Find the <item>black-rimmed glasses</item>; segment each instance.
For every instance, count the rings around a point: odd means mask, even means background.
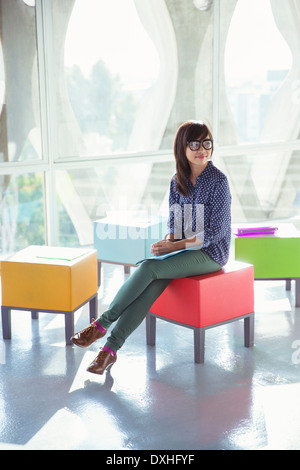
[[[205,139],[203,140],[198,140],[188,141],[187,144],[189,146],[190,150],[195,151],[199,150],[201,146],[202,145],[205,150],[211,150],[213,147],[213,140],[211,139]]]

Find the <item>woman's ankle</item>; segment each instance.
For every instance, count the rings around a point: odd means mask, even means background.
[[[97,328],[100,332],[106,332],[106,328],[105,330],[97,321],[96,319],[95,322],[94,322]]]
[[[103,348],[103,350],[108,352],[114,356],[116,355],[116,352],[112,350],[107,346],[105,345]]]

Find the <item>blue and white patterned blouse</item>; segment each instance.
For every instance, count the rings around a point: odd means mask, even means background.
[[[197,179],[194,187],[187,177],[188,188],[190,192],[188,196],[184,196],[177,191],[175,174],[170,183],[169,204],[168,233],[172,233],[176,239],[185,239],[195,235],[204,243],[198,247],[206,252],[212,259],[222,266],[228,261],[229,255],[231,236],[231,195],[227,177],[209,161],[207,166]]]

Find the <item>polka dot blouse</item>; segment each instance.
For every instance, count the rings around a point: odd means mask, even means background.
[[[228,261],[229,255],[231,235],[231,196],[227,177],[218,169],[210,161],[205,169],[197,178],[195,185],[194,187],[188,178],[187,179],[189,194],[185,197],[176,190],[176,175],[173,176],[170,186],[169,201],[168,233],[173,233],[176,239],[180,239],[189,238],[196,235],[203,243],[199,247],[205,252],[215,261],[222,266]]]

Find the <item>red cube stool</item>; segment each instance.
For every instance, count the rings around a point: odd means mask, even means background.
[[[166,320],[194,330],[194,359],[196,363],[204,363],[205,335],[206,329],[222,325],[229,322],[244,319],[244,347],[251,347],[254,343],[254,270],[253,265],[240,262],[233,262],[228,264],[220,270],[214,273],[171,280],[169,285],[152,306],[146,318],[147,345],[155,345],[156,327],[156,318]]]

